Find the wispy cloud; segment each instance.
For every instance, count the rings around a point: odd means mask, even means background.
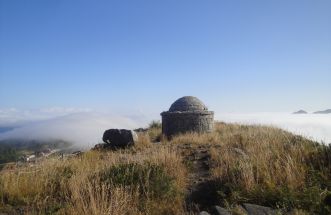
[[[25,110],[14,108],[12,108],[0,109],[0,126],[12,126],[24,124],[24,123],[29,122],[49,119],[74,113],[82,113],[91,112],[92,110],[88,108],[77,108],[69,107],[71,108],[63,107],[49,107],[51,108],[33,109],[29,109]]]

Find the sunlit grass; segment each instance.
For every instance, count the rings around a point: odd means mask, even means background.
[[[121,151],[105,153],[99,152],[90,152],[86,153],[81,157],[74,158],[64,161],[55,159],[45,161],[33,167],[3,172],[0,176],[0,206],[4,208],[11,206],[18,206],[30,213],[34,211],[38,213],[52,213],[55,211],[59,211],[71,214],[129,214],[152,213],[156,210],[157,205],[164,204],[163,208],[163,212],[176,213],[184,208],[182,204],[185,171],[181,161],[181,157],[172,149],[161,146],[154,149],[147,150],[144,152],[134,153],[125,150]],[[124,183],[111,177],[106,180],[104,174],[108,172],[117,170],[116,178],[122,177],[127,178],[132,176],[132,167],[137,168],[135,178]],[[172,192],[171,198],[167,195],[162,196],[162,193],[158,193],[159,198],[155,198],[155,193],[153,189],[162,192]],[[163,183],[168,183],[167,189],[156,189],[155,187],[162,187]],[[148,171],[154,167],[155,171]],[[142,187],[141,181],[145,182]],[[150,174],[154,174],[152,178]],[[139,192],[143,188],[143,192]]]
[[[28,214],[140,214],[187,214],[194,213],[185,207],[185,194],[188,184],[187,175],[190,170],[178,146],[186,144],[192,146],[191,150],[198,146],[208,146],[210,155],[210,179],[214,184],[219,204],[235,211],[240,211],[238,205],[245,202],[254,203],[290,211],[294,214],[330,214],[331,184],[331,150],[329,146],[325,146],[277,128],[262,126],[248,126],[236,124],[215,123],[215,132],[203,134],[192,133],[182,134],[168,140],[162,138],[160,125],[154,122],[147,132],[139,133],[139,140],[133,148],[114,151],[103,152],[89,151],[80,156],[63,160],[55,158],[46,159],[34,165],[28,165],[11,169],[5,169],[0,172],[0,212],[6,212],[11,214],[18,210]],[[154,143],[161,139],[163,143]]]

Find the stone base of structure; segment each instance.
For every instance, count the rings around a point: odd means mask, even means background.
[[[214,112],[210,111],[196,111],[174,112],[170,112],[169,111],[161,113],[162,119],[162,132],[166,137],[171,137],[177,134],[189,132],[197,132],[201,133],[206,132],[212,132],[214,125]]]

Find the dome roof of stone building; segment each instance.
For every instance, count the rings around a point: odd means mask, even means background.
[[[174,112],[178,111],[182,112],[187,111],[206,111],[208,110],[206,106],[204,105],[202,101],[201,102],[198,98],[191,96],[187,96],[180,98],[174,102],[171,106],[169,110],[169,112]]]

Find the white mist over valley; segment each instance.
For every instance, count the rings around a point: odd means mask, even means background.
[[[306,137],[314,140],[320,142],[327,143],[331,143],[331,114],[301,114],[299,115],[287,113],[244,113],[240,114],[236,113],[225,113],[221,114],[216,114],[216,119],[221,121],[233,123],[250,124],[254,124],[275,126]]]
[[[103,134],[104,130],[111,128],[118,128],[133,129],[143,127],[147,127],[152,120],[160,120],[160,117],[156,114],[149,115],[140,113],[136,114],[125,114],[104,113],[93,111],[86,109],[66,109],[57,108],[53,109],[28,111],[21,111],[14,109],[0,110],[0,127],[9,129],[3,130],[0,134],[0,140],[9,139],[36,139],[41,140],[56,139],[60,139],[72,142],[78,147],[87,149],[100,142]],[[326,144],[331,143],[331,114],[308,114],[296,115],[288,113],[219,113],[215,112],[215,120],[233,123],[267,125],[279,127],[292,132]]]

